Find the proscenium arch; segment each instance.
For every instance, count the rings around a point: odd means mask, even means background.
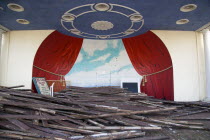
[[[135,37],[123,39],[124,46],[133,65],[136,70],[140,75],[144,76],[143,81],[141,85],[141,90],[150,96],[163,99],[172,100],[174,99],[173,78],[173,72],[172,61],[169,53],[166,47],[159,37],[150,31],[146,33]],[[47,80],[61,80],[60,87],[58,91],[66,88],[65,84],[65,80],[64,76],[70,71],[76,60],[81,48],[84,39],[69,36],[62,34],[57,31],[54,31],[43,41],[38,50],[35,56],[33,66],[33,77],[46,77]],[[145,78],[145,75],[149,75]],[[58,87],[59,81],[57,85]]]

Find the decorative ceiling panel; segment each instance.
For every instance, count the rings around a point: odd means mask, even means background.
[[[210,1],[206,0],[155,0],[83,0],[0,0],[0,24],[11,30],[42,30],[53,29],[58,31],[67,35],[83,38],[98,39],[115,39],[132,37],[144,33],[149,30],[173,30],[194,31],[198,29],[209,22],[210,22],[210,17],[208,13],[210,13]],[[28,25],[17,21],[19,19],[24,20],[29,22]],[[185,19],[189,22],[179,23]],[[10,10],[15,7],[17,9]],[[13,6],[10,4],[16,4]],[[18,7],[19,4],[22,7]]]

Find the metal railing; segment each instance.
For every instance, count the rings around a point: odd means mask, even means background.
[[[54,92],[58,92],[66,88],[67,85],[70,85],[70,81],[56,80],[46,80],[47,83],[49,87],[54,83],[54,89],[53,87],[54,91]]]

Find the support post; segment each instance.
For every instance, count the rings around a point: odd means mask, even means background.
[[[204,30],[203,35],[204,33],[204,40],[205,56],[205,61],[206,67],[205,65],[206,69],[206,94],[207,92],[206,99],[208,101],[210,101],[210,33],[209,29],[205,29],[207,30]]]

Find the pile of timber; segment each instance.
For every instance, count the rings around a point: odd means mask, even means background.
[[[0,90],[0,139],[15,139],[38,140],[46,140],[50,139],[61,140],[96,140],[127,139],[138,138],[139,140],[144,139],[151,139],[155,140],[168,139],[168,137],[163,136],[148,138],[144,135],[149,131],[152,132],[167,128],[181,129],[194,129],[198,130],[209,131],[209,129],[202,126],[202,123],[176,120],[176,117],[205,112],[208,112],[210,108],[210,104],[205,103],[193,102],[183,103],[185,102],[176,102],[156,99],[143,94],[131,93],[123,89],[112,87],[89,88],[75,87],[71,87],[53,95],[56,97],[46,96],[20,90],[16,90],[11,88],[1,87]]]

